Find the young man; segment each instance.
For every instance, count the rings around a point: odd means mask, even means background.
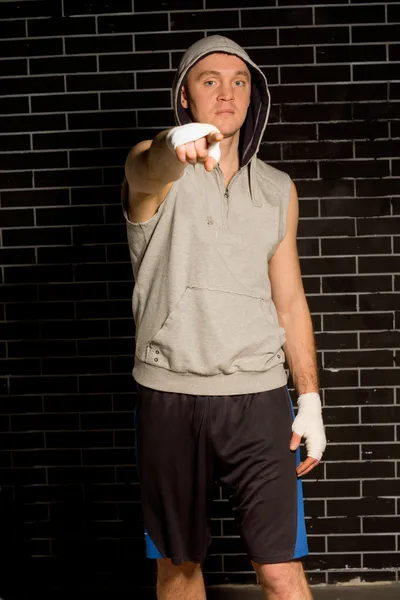
[[[126,161],[122,196],[135,283],[132,303],[136,327],[136,348],[133,374],[138,386],[136,417],[137,454],[148,556],[158,560],[158,600],[198,600],[206,598],[201,569],[211,539],[208,526],[215,479],[228,490],[242,539],[267,599],[307,600],[312,597],[299,559],[308,553],[300,478],[318,464],[326,444],[321,408],[312,323],[302,283],[296,244],[298,204],[295,186],[287,174],[262,162],[256,156],[269,116],[270,97],[265,76],[241,47],[225,37],[213,36],[196,42],[183,56],[174,82],[173,97],[177,126],[135,146]],[[286,357],[297,392],[299,410],[295,421],[284,366]],[[309,457],[300,464],[298,447],[304,435]]]

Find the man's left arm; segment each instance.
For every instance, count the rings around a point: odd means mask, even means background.
[[[308,455],[307,459],[298,466],[297,471],[298,476],[304,475],[313,469],[319,462],[326,446],[326,441],[322,417],[315,343],[311,317],[303,286],[297,247],[297,232],[299,212],[297,189],[292,181],[290,200],[288,210],[285,235],[268,265],[272,299],[277,311],[279,323],[286,331],[286,341],[283,346],[289,368],[298,396],[298,413],[293,425],[293,434],[290,447],[293,451],[300,445],[301,437],[305,438]]]

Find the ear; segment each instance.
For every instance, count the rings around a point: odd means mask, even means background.
[[[185,87],[183,84],[181,87],[181,95],[180,95],[182,107],[186,109],[188,108],[188,101]]]

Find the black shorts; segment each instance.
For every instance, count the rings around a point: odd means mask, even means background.
[[[262,564],[285,562],[308,555],[301,480],[297,478],[296,467],[299,461],[299,451],[293,453],[289,448],[293,415],[293,408],[287,386],[256,393],[226,396],[199,396],[158,391],[138,385],[138,400],[135,412],[137,463],[139,472],[147,554],[148,558],[170,558],[175,565],[188,561],[202,563],[206,556],[211,539],[209,527],[215,480],[227,489],[246,552],[251,560]]]

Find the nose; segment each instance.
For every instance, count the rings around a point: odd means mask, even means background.
[[[234,97],[233,90],[231,84],[227,82],[223,83],[222,83],[220,87],[218,96],[218,100],[227,101],[232,101]]]

